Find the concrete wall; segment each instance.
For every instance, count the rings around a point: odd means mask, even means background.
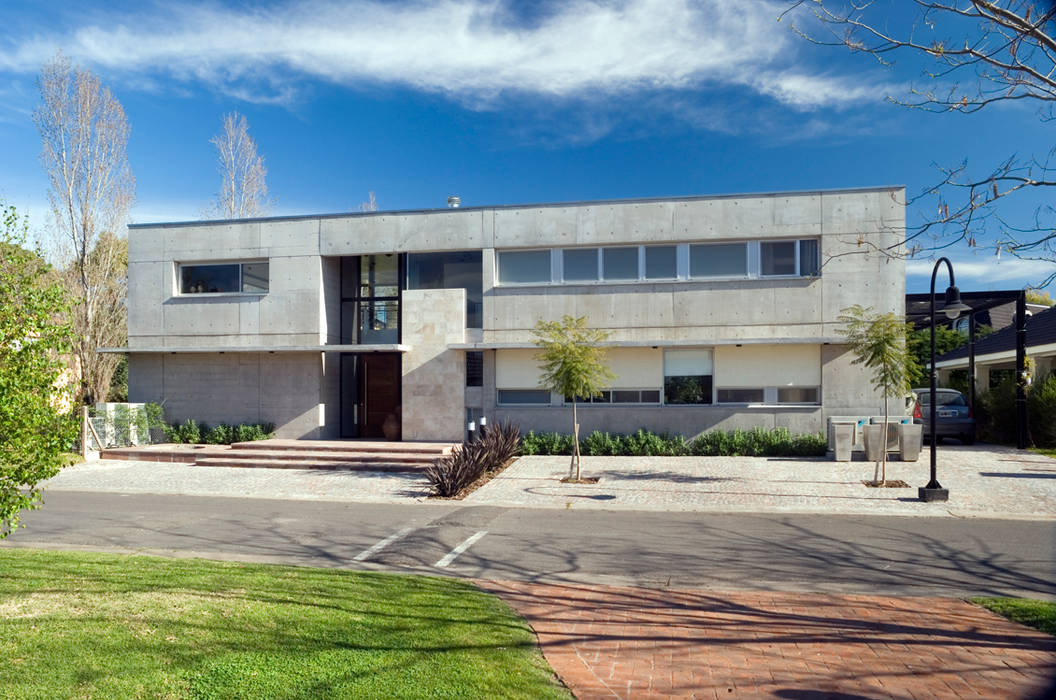
[[[288,438],[319,438],[324,436],[323,361],[321,353],[228,353],[129,353],[129,395],[132,402],[153,402],[162,404],[167,421],[179,422],[191,419],[213,425],[222,422],[233,424],[270,422],[276,424],[276,436]]]
[[[404,440],[441,440],[462,441],[465,429],[465,361],[463,352],[450,349],[450,345],[465,342],[466,307],[465,290],[422,290],[404,291],[402,299],[403,343],[411,348],[402,357],[402,435]]]

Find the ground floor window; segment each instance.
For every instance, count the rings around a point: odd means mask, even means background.
[[[550,402],[550,392],[546,390],[534,389],[500,389],[496,392],[499,405],[548,405]]]
[[[709,349],[672,349],[664,351],[664,403],[676,405],[685,404],[711,404],[713,400],[712,391],[713,369],[713,352]]]

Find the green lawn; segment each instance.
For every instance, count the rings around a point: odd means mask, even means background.
[[[478,698],[569,698],[536,647],[533,632],[506,604],[463,581],[416,576],[147,557],[8,549],[0,549],[0,697],[5,698],[185,698],[457,697]]]
[[[995,597],[971,598],[971,602],[986,608],[1015,622],[1035,628],[1043,632],[1056,636],[1056,602],[1027,599]]]
[[[1031,451],[1040,454],[1044,455],[1049,457],[1056,458],[1056,448],[1031,448]]]

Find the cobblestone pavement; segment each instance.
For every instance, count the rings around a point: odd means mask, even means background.
[[[926,450],[917,463],[889,462],[886,476],[910,483],[908,488],[867,488],[861,480],[873,478],[874,465],[863,462],[840,463],[825,459],[729,457],[583,457],[583,475],[601,477],[596,485],[570,485],[559,482],[567,472],[569,457],[524,457],[463,501],[447,501],[451,504],[623,510],[726,512],[807,512],[833,514],[916,515],[1056,519],[1056,460],[1041,455],[1002,447],[940,445],[938,471],[939,481],[950,490],[950,502],[926,504],[917,501],[917,488],[928,481],[929,464]],[[141,462],[101,460],[69,467],[47,483],[46,489],[363,502],[407,503],[427,499],[430,490],[423,475],[415,474],[286,469],[252,469]]]
[[[1035,453],[994,446],[965,446],[939,445],[937,467],[939,482],[950,491],[949,502],[924,504],[917,499],[917,488],[928,482],[930,465],[927,449],[916,463],[887,462],[887,479],[908,482],[909,488],[868,488],[861,481],[875,476],[872,462],[837,462],[825,459],[742,457],[582,457],[582,476],[601,477],[596,485],[572,485],[559,482],[568,474],[569,457],[525,457],[466,499],[465,503],[512,506],[677,511],[746,512],[798,512],[866,514],[1047,518],[1056,518],[1056,460]]]
[[[502,597],[532,624],[548,662],[578,698],[768,698],[865,700],[869,698],[1043,698],[1056,669],[1056,639],[1006,620],[960,600],[935,598],[900,598],[789,593],[728,593],[480,581],[479,586]]]

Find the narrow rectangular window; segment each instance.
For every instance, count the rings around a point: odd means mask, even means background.
[[[269,264],[266,260],[249,263],[235,263],[192,265],[179,265],[179,294],[218,293],[251,293],[258,294],[267,293],[269,289]]]
[[[717,398],[720,403],[763,403],[765,396],[765,392],[764,388],[719,388],[717,391]]]
[[[743,243],[733,243],[729,244],[706,244],[690,246],[690,276],[695,278],[702,277],[743,276],[747,274],[747,245]]]
[[[550,392],[546,390],[506,389],[501,389],[497,391],[498,403],[501,405],[548,405],[550,402]]]
[[[562,250],[563,260],[563,280],[570,282],[598,281],[599,277],[598,268],[598,253],[596,248],[587,248],[585,249],[566,249]]]
[[[479,351],[466,351],[466,387],[478,387],[483,385],[483,352]]]
[[[819,391],[818,387],[778,387],[778,403],[816,404],[819,403]]]
[[[607,281],[631,281],[639,279],[638,258],[638,247],[620,247],[618,248],[604,248],[602,252],[603,264],[603,278]]]
[[[498,256],[499,284],[520,284],[547,283],[551,282],[551,272],[550,249],[545,250],[519,251],[499,251]]]
[[[645,246],[645,279],[677,279],[677,246],[669,245],[665,246]]]
[[[763,241],[760,245],[760,275],[765,276],[783,276],[796,274],[796,241]]]
[[[680,349],[664,351],[664,403],[673,405],[684,404],[712,404],[713,355],[711,349]]]

